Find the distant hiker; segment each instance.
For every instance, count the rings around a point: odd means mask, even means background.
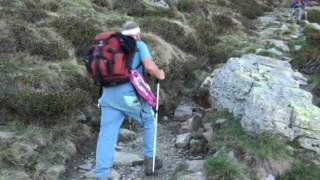
[[[152,169],[154,146],[155,119],[153,109],[145,100],[138,96],[132,84],[128,81],[122,81],[124,82],[110,83],[104,83],[102,95],[98,101],[98,104],[101,109],[101,122],[100,131],[97,144],[96,157],[96,176],[98,180],[111,179],[111,174],[114,156],[115,148],[117,144],[119,130],[126,116],[130,117],[140,124],[144,130],[144,134],[143,138],[144,142],[144,155],[145,175],[152,175]],[[116,38],[120,37],[122,43],[128,36],[134,38],[135,48],[132,57],[132,62],[128,65],[124,66],[123,63],[118,65],[124,67],[131,66],[132,69],[137,69],[142,75],[144,70],[159,80],[165,80],[165,73],[154,63],[147,45],[141,40],[140,28],[139,28],[138,24],[132,21],[128,21],[122,25],[121,34],[112,35],[106,34],[102,34],[100,38],[107,35],[109,37],[101,40],[97,37],[96,48],[103,47],[105,42],[113,38]],[[115,71],[107,70],[113,68],[112,64],[116,64],[118,60],[113,60],[112,63],[105,68],[99,68],[93,74],[94,77],[105,76],[109,73],[111,74]],[[104,65],[104,60],[99,60],[88,65],[89,69],[94,70],[96,66]],[[105,50],[112,52],[112,58],[122,58],[123,56],[118,55],[114,52],[112,47],[109,47]],[[155,167],[156,171],[162,167],[162,161],[157,157]],[[102,48],[101,52],[97,51],[92,53],[92,59],[101,53],[104,53]],[[106,44],[117,44],[115,39],[112,42]],[[126,46],[121,43],[121,47]]]
[[[291,7],[294,11],[292,12],[294,12],[294,16],[297,23],[298,24],[299,24],[302,18],[303,10],[307,4],[309,2],[306,0],[293,0],[290,5],[290,9]]]

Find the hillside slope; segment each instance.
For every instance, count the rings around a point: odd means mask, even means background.
[[[61,0],[1,0],[0,5],[0,146],[0,176],[6,179],[39,179],[48,178],[57,179],[65,170],[65,163],[78,153],[86,151],[80,142],[94,139],[94,130],[90,125],[96,126],[99,122],[99,113],[95,107],[98,96],[98,89],[87,76],[82,60],[93,38],[97,33],[105,31],[118,31],[121,24],[127,20],[135,20],[140,24],[143,32],[143,39],[149,44],[155,60],[168,73],[167,80],[162,84],[161,97],[161,113],[171,116],[180,99],[178,95],[189,95],[212,70],[214,65],[224,62],[231,56],[230,51],[222,51],[225,47],[225,35],[246,32],[251,32],[256,27],[251,23],[253,19],[263,14],[269,7],[256,0],[241,1],[237,0],[178,0],[168,1],[163,5],[157,1],[145,0],[79,0],[75,1]]]

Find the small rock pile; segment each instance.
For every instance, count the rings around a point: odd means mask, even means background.
[[[179,130],[179,134],[177,135],[176,142],[176,147],[187,150],[191,153],[191,158],[198,159],[203,157],[201,156],[208,152],[208,144],[211,140],[213,133],[213,129],[211,123],[203,124],[202,119],[203,115],[199,112],[195,112],[197,111],[191,107],[193,106],[185,105],[179,105],[175,111],[174,116],[174,120],[178,121],[179,126],[180,126]]]

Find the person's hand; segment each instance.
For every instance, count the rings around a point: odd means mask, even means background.
[[[158,80],[164,80],[165,78],[165,73],[161,68],[159,71]]]

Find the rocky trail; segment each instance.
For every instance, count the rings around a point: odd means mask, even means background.
[[[212,109],[198,108],[196,104],[189,98],[184,98],[187,100],[176,109],[174,117],[160,117],[158,128],[158,141],[157,152],[164,161],[164,166],[160,171],[158,175],[153,177],[145,177],[143,167],[143,159],[142,130],[134,126],[135,132],[128,129],[122,129],[118,146],[115,158],[113,179],[120,179],[131,180],[154,179],[162,180],[173,179],[189,179],[200,180],[205,178],[202,172],[202,164],[207,152],[205,151],[206,147],[205,141],[198,140],[195,136],[196,132],[201,134],[205,137],[210,138],[211,133],[210,125],[202,124],[200,119],[205,115],[204,111],[212,111]],[[280,8],[272,12],[267,13],[262,17],[258,18],[255,23],[257,28],[253,35],[257,37],[260,41],[260,47],[257,47],[255,54],[266,55],[289,62],[292,60],[289,45],[289,41],[297,39],[303,35],[301,27],[291,22],[288,16],[288,9]],[[94,179],[95,150],[95,146],[82,158],[73,161],[67,172],[67,179],[79,180]],[[183,167],[189,174],[180,177],[176,172]],[[299,45],[293,47],[296,51],[302,47]],[[210,79],[207,79],[202,86],[210,83]],[[200,147],[200,150],[195,150],[194,147]],[[302,76],[301,81],[307,82]],[[194,150],[197,153],[189,153]]]

